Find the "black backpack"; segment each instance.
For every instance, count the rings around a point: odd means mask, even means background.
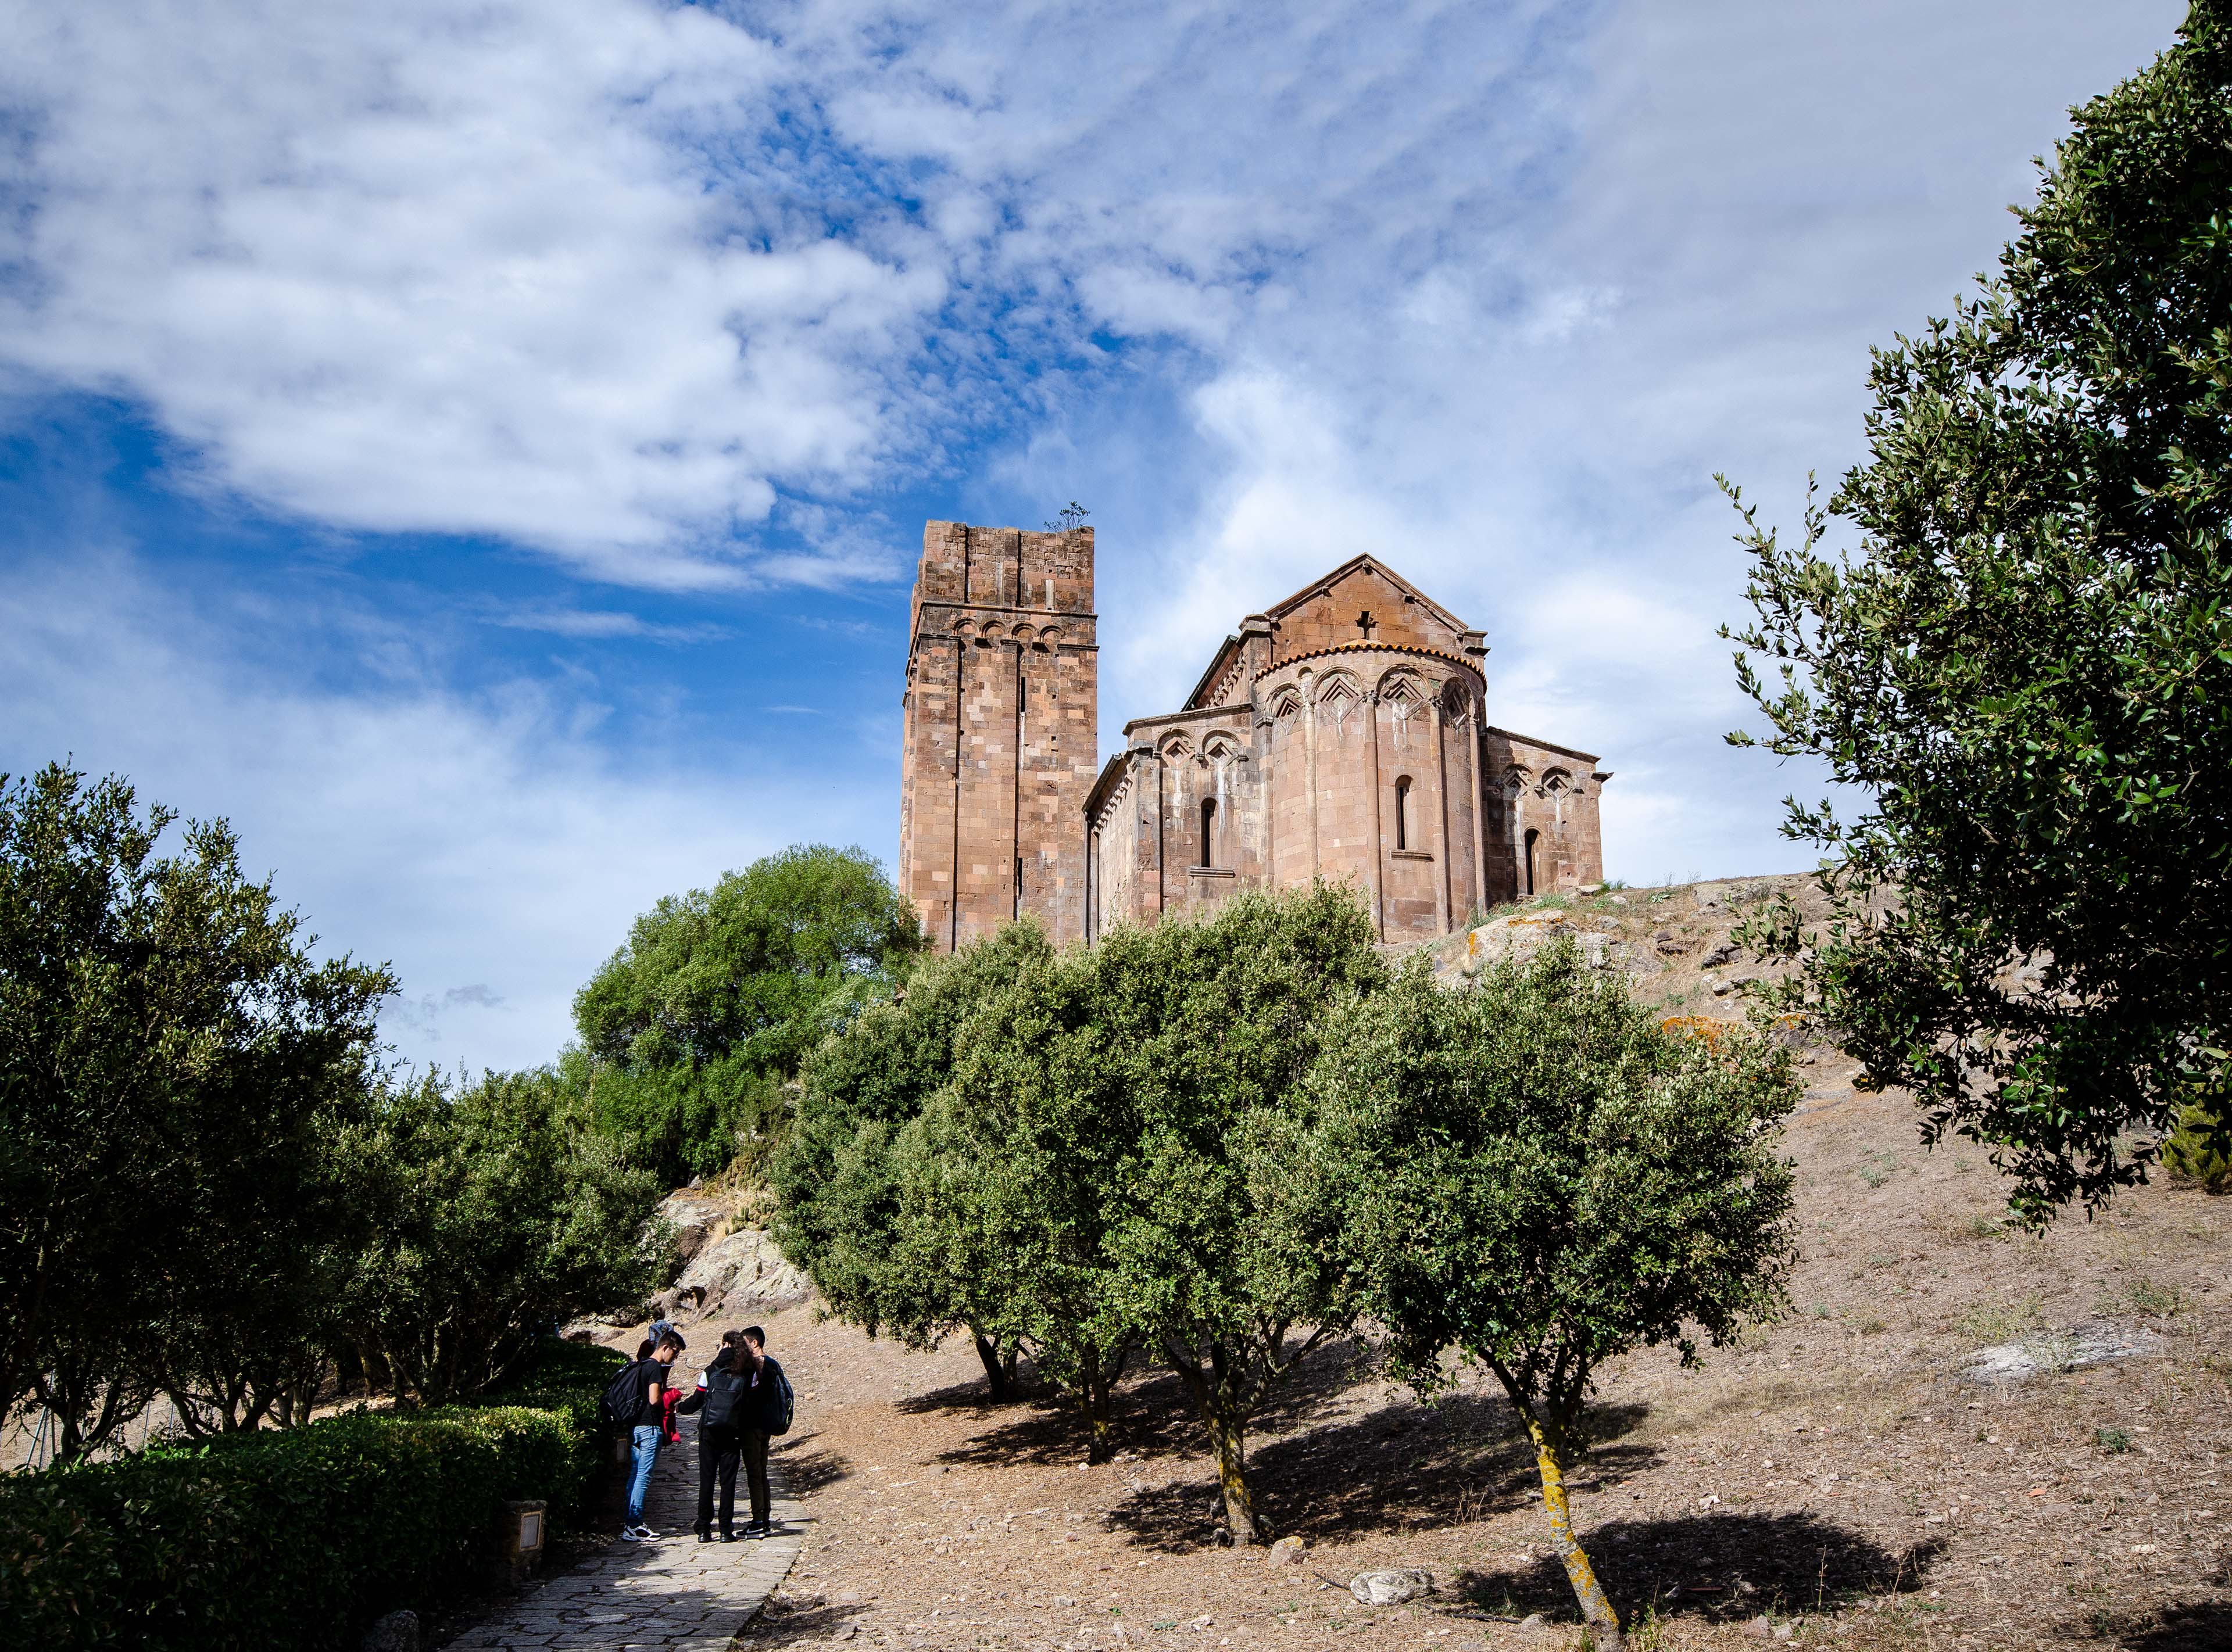
[[[795,1410],[795,1397],[791,1384],[780,1365],[770,1361],[775,1378],[773,1388],[762,1401],[764,1428],[770,1436],[785,1435],[792,1426]]]
[[[718,1363],[704,1374],[705,1395],[701,1418],[701,1428],[736,1428],[740,1422],[738,1412],[749,1388],[745,1377]]]
[[[642,1368],[658,1363],[651,1360],[631,1361],[610,1381],[600,1399],[600,1414],[607,1426],[621,1429],[633,1426],[643,1406],[646,1392]]]

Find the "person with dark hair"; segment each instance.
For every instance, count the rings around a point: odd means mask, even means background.
[[[790,1422],[790,1387],[780,1364],[765,1352],[765,1332],[756,1325],[738,1331],[735,1354],[748,1391],[744,1404],[744,1425],[741,1431],[741,1454],[747,1478],[752,1518],[743,1531],[747,1538],[763,1539],[777,1534],[782,1530],[773,1518],[767,1462],[770,1435],[787,1431]]]
[[[668,1325],[656,1338],[646,1338],[634,1366],[639,1388],[639,1401],[632,1428],[633,1471],[628,1495],[626,1519],[620,1534],[623,1540],[636,1542],[655,1540],[658,1534],[645,1524],[645,1506],[652,1475],[667,1427],[666,1375],[675,1358],[687,1347],[681,1335]]]
[[[741,1458],[743,1429],[749,1394],[743,1357],[737,1352],[738,1331],[723,1332],[723,1344],[710,1365],[699,1375],[694,1392],[677,1407],[680,1413],[702,1412],[699,1426],[699,1493],[694,1530],[700,1543],[714,1541],[715,1491],[717,1483],[719,1540],[727,1542],[738,1540],[733,1517],[736,1474]]]

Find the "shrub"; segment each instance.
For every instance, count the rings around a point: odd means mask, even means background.
[[[2232,1121],[2225,1111],[2195,1105],[2185,1111],[2164,1148],[2164,1161],[2174,1176],[2196,1181],[2213,1195],[2232,1192]]]
[[[465,1588],[489,1550],[507,1500],[547,1499],[554,1526],[578,1523],[594,1462],[595,1396],[615,1359],[607,1350],[567,1350],[548,1355],[515,1396],[546,1402],[399,1415],[359,1411],[287,1430],[234,1435],[208,1444],[0,1480],[0,1619],[16,1625],[10,1639],[68,1652],[127,1647],[152,1652],[261,1644],[321,1648],[349,1645],[368,1619],[400,1606],[423,1607]]]

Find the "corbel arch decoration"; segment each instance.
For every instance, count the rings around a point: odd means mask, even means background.
[[[1391,709],[1393,743],[1398,749],[1409,744],[1411,722],[1427,708],[1427,696],[1414,670],[1398,666],[1382,676],[1379,682],[1379,699]]]
[[[1244,755],[1242,742],[1229,731],[1220,729],[1213,732],[1204,737],[1201,746],[1204,757],[1213,763],[1220,763]]]
[[[1279,689],[1272,696],[1269,709],[1271,716],[1275,720],[1281,720],[1295,716],[1301,710],[1304,702],[1301,695],[1297,689],[1290,686]]]
[[[1192,744],[1183,731],[1171,731],[1165,734],[1158,743],[1158,754],[1167,762],[1182,761],[1194,755]]]
[[[1362,699],[1362,690],[1355,677],[1346,671],[1328,671],[1320,677],[1316,687],[1315,697],[1320,704],[1331,704],[1340,702],[1355,703]]]
[[[1320,679],[1316,694],[1317,703],[1333,722],[1336,742],[1346,742],[1351,720],[1364,703],[1363,692],[1356,679],[1346,672],[1328,672]]]

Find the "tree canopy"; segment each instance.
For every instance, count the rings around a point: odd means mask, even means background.
[[[887,1331],[916,1346],[965,1326],[977,1335],[996,1394],[1005,1386],[999,1331],[965,1272],[944,1266],[923,1267],[919,1243],[908,1247],[901,1226],[902,1176],[925,1174],[921,1157],[930,1145],[909,1129],[952,1080],[961,1027],[1028,970],[1054,957],[1042,930],[1025,921],[950,956],[920,958],[897,1001],[868,1005],[805,1063],[796,1118],[768,1169],[780,1202],[774,1231],[785,1255],[807,1272],[833,1311],[876,1333]]]
[[[753,1163],[773,1150],[785,1112],[779,1088],[829,1030],[870,999],[887,995],[920,942],[915,917],[873,859],[860,850],[800,845],[724,876],[710,889],[665,898],[635,922],[626,943],[579,992],[574,1011],[582,1045],[597,1066],[594,1093],[598,1118],[672,1179],[717,1171],[740,1155]]]
[[[1698,1331],[1717,1344],[1780,1310],[1793,1244],[1791,1167],[1775,1152],[1775,1128],[1800,1095],[1788,1053],[1732,1027],[1710,1040],[1668,1027],[1631,1000],[1624,980],[1590,971],[1569,940],[1525,962],[1500,961],[1463,992],[1439,989],[1422,958],[1387,990],[1358,1001],[1335,1019],[1311,1084],[1320,1120],[1296,1184],[1314,1183],[1363,1311],[1383,1327],[1393,1370],[1427,1392],[1446,1384],[1443,1357],[1450,1351],[1492,1372],[1523,1421],[1535,1451],[1552,1537],[1599,1647],[1619,1644],[1619,1622],[1573,1531],[1565,1478],[1586,1441],[1584,1407],[1603,1362],[1639,1346],[1672,1342],[1690,1364]]]
[[[1309,1134],[1302,1087],[1331,1007],[1385,981],[1366,915],[1350,891],[1321,887],[1284,896],[1241,895],[1204,920],[1114,931],[1091,949],[1056,956],[1028,923],[919,968],[901,1003],[868,1008],[809,1062],[797,1126],[774,1167],[784,1206],[777,1236],[841,1314],[918,1339],[966,1324],[986,1343],[1028,1348],[1040,1371],[1075,1398],[1088,1424],[1089,1456],[1107,1453],[1109,1394],[1128,1357],[1141,1351],[1171,1365],[1194,1401],[1215,1445],[1230,1535],[1252,1543],[1263,1530],[1243,1467],[1249,1420],[1301,1358],[1348,1323],[1322,1208],[1293,1201],[1289,1166]]]
[[[0,787],[0,1418],[33,1400],[54,1417],[64,1459],[94,1449],[168,1384],[189,1412],[269,1406],[287,1392],[294,1373],[259,1355],[258,1346],[298,1349],[316,1278],[312,1253],[331,1236],[316,1198],[325,1132],[365,1098],[379,1007],[395,985],[386,969],[311,956],[315,938],[239,866],[237,841],[222,820],[185,825],[176,853],[159,852],[176,814],[159,806],[143,808],[121,779],[94,781],[59,764]]]
[[[593,1127],[585,1060],[578,1053],[555,1066],[513,1074],[486,1072],[469,1084],[431,1075],[384,1088],[367,1117],[335,1147],[352,1219],[345,1276],[337,1296],[342,1332],[368,1370],[383,1366],[397,1395],[428,1405],[474,1396],[519,1369],[537,1337],[569,1315],[625,1308],[642,1301],[672,1260],[666,1235],[650,1221],[665,1185],[648,1169],[630,1163],[620,1144]]]
[[[1789,545],[1742,509],[1754,618],[1736,630],[1738,677],[1769,728],[1731,741],[1816,759],[1864,800],[1853,817],[1791,799],[1785,832],[1823,849],[1833,917],[1818,935],[1804,933],[1788,902],[1748,932],[1762,951],[1811,956],[1781,1003],[1819,1014],[1875,1084],[1908,1086],[1924,1111],[1928,1140],[1952,1129],[1989,1145],[2032,1220],[2142,1178],[2157,1136],[2183,1115],[2222,1131],[2232,1047],[2232,934],[2218,917],[2232,879],[2232,563],[2225,535],[2232,476],[2232,31],[2225,0],[2197,0],[2173,48],[2124,84],[2082,106],[1994,274],[1947,319],[1874,353],[1867,456]],[[1833,557],[1821,548],[1833,516],[1855,531],[1854,547]]]

